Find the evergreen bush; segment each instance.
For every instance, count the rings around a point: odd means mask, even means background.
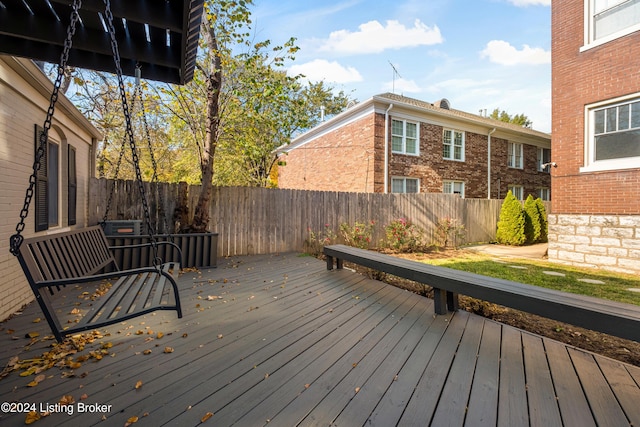
[[[509,190],[503,202],[497,227],[496,238],[497,242],[502,244],[518,246],[522,245],[526,242],[525,227],[525,216],[521,204]]]
[[[546,210],[545,206],[543,202],[539,197],[535,201],[537,209],[539,213],[540,223],[540,235],[537,242],[548,242],[548,223]]]
[[[541,225],[540,214],[537,203],[531,194],[529,194],[524,204],[525,222],[525,235],[527,244],[537,243],[539,241],[541,234]]]

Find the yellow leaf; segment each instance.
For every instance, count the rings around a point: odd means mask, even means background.
[[[203,423],[207,421],[209,419],[214,415],[212,412],[208,412],[201,418],[201,422]]]
[[[143,381],[137,381],[137,383],[135,385],[135,389],[139,389],[141,388],[143,383],[141,382]]]
[[[37,332],[30,332],[25,335],[26,338],[30,338],[32,339],[40,336],[41,335]]]
[[[165,335],[161,332],[158,332],[156,336],[157,339],[159,339],[163,337]]]
[[[75,401],[73,397],[74,396],[68,395],[64,395],[59,402],[62,405],[69,405],[74,403]]]
[[[127,427],[131,425],[132,424],[136,423],[138,421],[138,417],[137,416],[133,416],[128,419],[124,426]]]
[[[165,347],[164,352],[165,353],[170,353],[174,352],[174,349],[171,347]]]
[[[145,355],[148,355],[152,353],[152,350],[151,349],[147,349],[143,351],[144,356]]]
[[[33,381],[29,383],[26,385],[29,387],[34,387],[38,385],[39,383],[37,381]]]
[[[39,318],[35,318],[32,322],[34,323],[38,323],[41,322],[41,318],[37,317]]]
[[[41,416],[38,412],[34,411],[29,411],[31,412],[27,413],[25,420],[25,424],[27,424],[28,425],[33,423],[41,418]]]

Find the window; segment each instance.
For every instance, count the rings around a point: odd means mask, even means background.
[[[550,163],[551,159],[551,150],[544,148],[538,148],[537,153],[537,165],[538,171],[550,173],[550,166],[542,167],[542,165]]]
[[[443,158],[446,159],[453,160],[464,161],[464,132],[452,130],[445,129],[443,133]]]
[[[45,150],[40,162],[40,167],[37,173],[35,191],[35,213],[36,231],[41,231],[46,230],[51,227],[60,225],[60,145],[50,139],[48,139]],[[40,127],[36,125],[35,138],[35,150],[37,150],[40,142],[40,136],[44,130]],[[74,174],[75,172],[75,155],[74,157]]]
[[[456,194],[460,195],[461,198],[464,198],[464,182],[460,181],[443,181],[443,193],[452,194]]]
[[[640,97],[622,102],[587,107],[587,126],[585,166],[580,171],[638,168],[640,160]]]
[[[508,142],[508,167],[522,169],[523,167],[523,144]]]
[[[518,185],[512,185],[508,186],[508,191],[511,191],[515,198],[519,200],[523,200],[523,187]]]
[[[392,178],[391,182],[392,186],[391,193],[419,193],[419,180],[415,178]]]
[[[392,120],[392,152],[400,154],[419,155],[419,151],[418,124],[401,120]]]
[[[608,42],[640,29],[640,0],[585,0],[585,12],[587,25],[585,29],[585,43],[587,48],[593,46]]]
[[[539,188],[537,191],[537,197],[544,201],[550,201],[550,189],[548,188]]]

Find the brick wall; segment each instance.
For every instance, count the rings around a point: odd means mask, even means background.
[[[552,212],[559,214],[640,214],[640,169],[620,171],[581,173],[580,168],[584,162],[584,125],[585,105],[626,95],[640,92],[640,31],[590,49],[579,52],[584,43],[584,0],[565,0],[552,2],[552,79],[553,91],[552,158],[559,166],[552,171],[553,188],[556,189],[552,198]]]
[[[465,181],[465,198],[487,198],[487,154],[488,136],[465,131],[465,162],[442,159],[442,149],[443,127],[422,122],[420,126],[420,157],[392,154],[390,162],[390,174],[420,178],[422,192],[442,192],[444,180]],[[507,163],[507,140],[492,137],[491,146],[491,198],[504,198],[509,185],[523,185],[525,198],[528,194],[536,195],[536,190],[541,187],[550,188],[550,174],[538,172],[536,168],[537,148],[529,145],[524,146],[525,167],[521,169],[508,168]]]
[[[384,117],[382,124],[376,124],[373,115],[368,115],[322,136],[282,156],[278,170],[278,187],[285,188],[330,191],[365,192],[373,192],[375,181],[382,187],[383,178],[374,177],[375,164],[377,159],[373,145],[375,125],[384,127]],[[377,171],[382,170],[382,166],[378,166]]]
[[[341,127],[293,150],[281,159],[287,164],[278,168],[279,188],[289,188],[339,191],[384,192],[384,114],[373,114]],[[420,127],[420,156],[415,156],[389,153],[389,189],[391,176],[420,178],[421,192],[442,192],[444,180],[465,181],[465,196],[469,198],[487,198],[487,136],[471,132],[465,132],[465,162],[442,159],[443,126],[421,122]],[[530,193],[535,195],[538,187],[550,188],[550,177],[548,173],[537,172],[536,167],[537,150],[535,146],[524,145],[524,154],[526,161],[524,169],[507,168],[507,140],[493,137],[492,142],[491,175],[491,198],[504,198],[508,185],[516,184],[524,186],[525,196]],[[375,139],[376,151],[372,144],[366,142]]]

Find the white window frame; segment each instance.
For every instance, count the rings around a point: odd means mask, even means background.
[[[508,191],[511,191],[515,198],[519,200],[524,200],[524,191],[523,186],[519,185],[509,185],[508,187]]]
[[[443,159],[455,161],[465,161],[465,132],[453,129],[443,129]],[[455,140],[456,134],[460,134],[461,138],[461,145],[456,145]],[[448,144],[445,138],[445,134],[448,132],[452,133],[451,134],[451,139]],[[460,146],[460,154],[459,159],[455,154],[455,148]],[[445,156],[444,149],[445,145],[449,147],[449,156]]]
[[[406,184],[408,180],[417,182],[416,183],[416,193],[420,193],[420,181],[418,178],[408,177],[402,177],[396,176],[391,178],[391,192],[399,194],[400,193],[407,193],[406,188],[407,188]],[[399,180],[402,184],[402,191],[394,191],[394,182],[398,182]]]
[[[634,32],[640,30],[640,22],[628,26],[610,34],[597,38],[595,34],[595,15],[600,13],[603,11],[597,11],[596,6],[596,0],[584,0],[584,46],[580,47],[580,51],[584,51],[609,42]],[[623,3],[630,3],[629,6],[638,5],[635,7],[640,7],[640,2],[637,0],[633,0]],[[612,10],[624,2],[621,2],[610,8]]]
[[[617,108],[623,105],[640,102],[640,92],[632,95],[617,98],[592,104],[585,106],[585,118],[584,165],[580,168],[580,172],[588,172],[623,169],[635,169],[639,168],[640,162],[640,156],[612,159],[596,160],[595,145],[596,136],[595,121],[595,113],[604,109],[611,108]],[[639,129],[637,126],[624,131]]]
[[[550,172],[550,167],[548,164],[546,167],[542,167],[543,164],[548,163],[551,161],[551,150],[552,149],[539,147],[537,150],[537,170],[541,172],[551,173]],[[546,159],[545,158],[545,153],[548,153],[548,155]]]
[[[391,145],[392,153],[397,154],[416,156],[420,156],[420,127],[418,122],[416,122],[400,119],[392,119],[391,124]],[[415,125],[416,129],[415,146],[415,152],[407,152],[407,140],[412,138],[407,138],[407,124]],[[395,134],[393,131],[393,126],[394,122],[402,123],[402,134]],[[401,142],[402,146],[401,150],[394,149],[394,138],[401,138]]]
[[[519,169],[523,169],[524,163],[524,155],[523,157],[524,149],[524,144],[520,143],[508,142],[507,158],[507,164],[509,168]]]
[[[448,194],[458,194],[461,198],[465,198],[465,185],[464,181],[447,180],[443,180],[443,193]]]
[[[537,189],[537,197],[544,201],[550,201],[550,189],[547,187],[542,187]]]

